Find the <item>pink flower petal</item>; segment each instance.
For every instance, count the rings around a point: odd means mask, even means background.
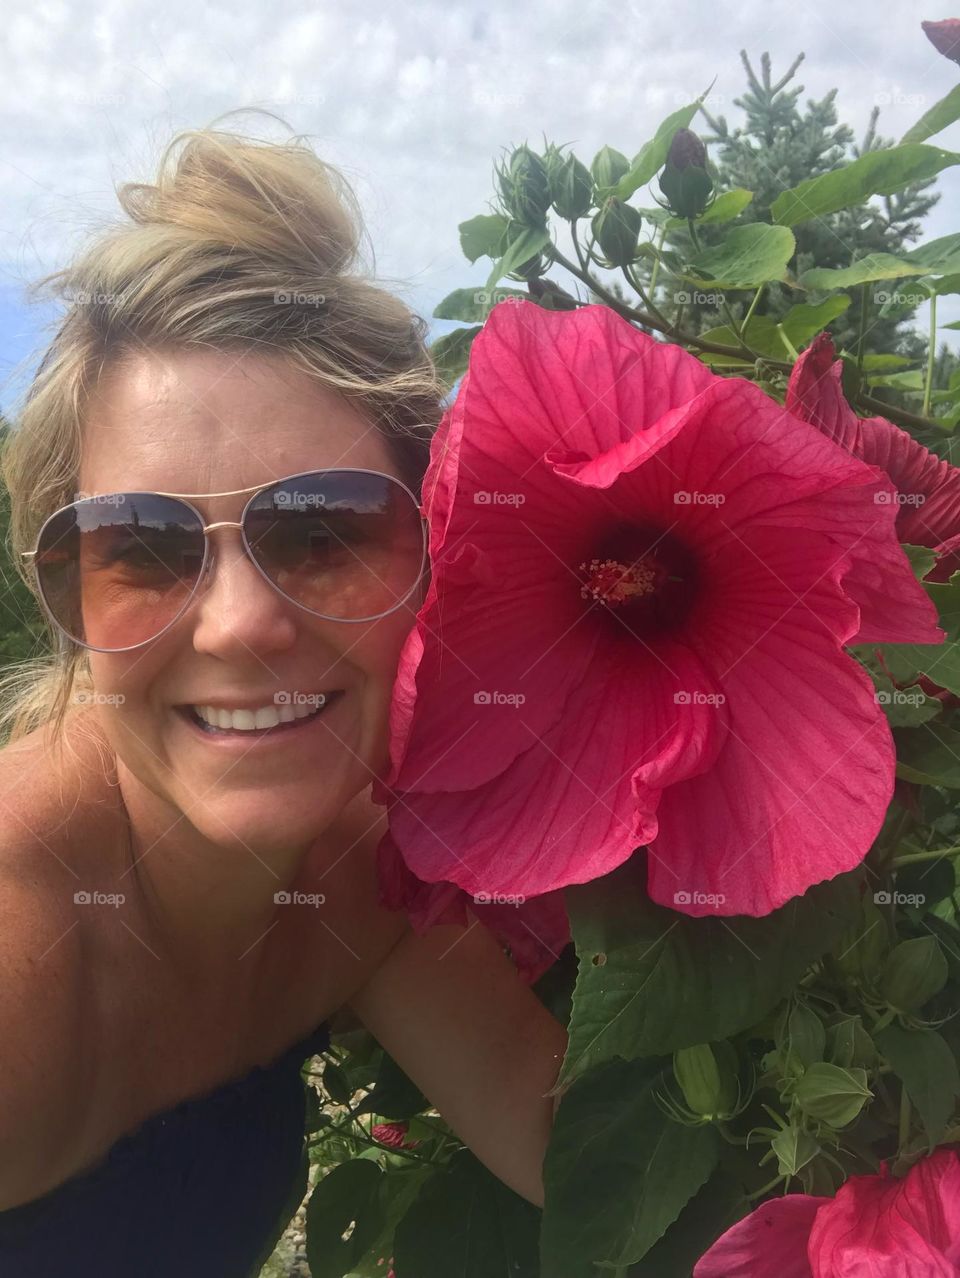
[[[931,453],[904,430],[881,417],[859,419],[845,399],[841,385],[842,361],[835,359],[833,343],[828,333],[821,333],[802,354],[792,369],[785,404],[790,411],[812,424],[849,453],[883,469],[904,499],[897,503],[897,532],[901,542],[935,547],[960,533],[960,469]]]
[[[831,1199],[800,1194],[791,1194],[765,1201],[724,1233],[694,1266],[692,1278],[814,1278],[806,1253],[808,1237],[818,1210]]]
[[[819,1214],[811,1227],[808,1252],[814,1278],[956,1278],[960,1253],[960,1164],[954,1151],[942,1149],[913,1166],[904,1178],[896,1179],[886,1176],[857,1176],[845,1182]]]
[[[765,915],[816,883],[857,866],[871,846],[893,793],[895,756],[890,731],[867,672],[839,649],[856,623],[856,608],[836,591],[835,583],[843,568],[825,537],[818,557],[813,539],[798,544],[788,530],[754,529],[743,536],[744,548],[715,559],[717,604],[713,605],[693,639],[726,697],[728,732],[711,770],[666,789],[658,809],[659,829],[650,849],[649,893],[654,900],[672,907],[675,890],[704,893],[720,899],[682,905],[684,913]],[[802,591],[794,582],[820,574],[821,580]]]
[[[422,881],[448,879],[471,892],[536,895],[607,874],[656,833],[656,808],[662,788],[711,766],[723,742],[725,710],[713,703],[720,692],[701,660],[680,644],[662,644],[655,653],[642,646],[626,660],[624,649],[601,652],[581,685],[570,696],[563,718],[540,739],[530,734],[530,748],[494,781],[460,792],[401,795],[391,810],[390,827],[411,871]],[[689,698],[679,714],[675,693]]]
[[[407,867],[388,831],[382,838],[377,850],[380,903],[388,908],[406,910],[413,928],[421,936],[435,924],[450,923],[467,926],[471,920],[467,908],[502,944],[510,947],[511,957],[523,982],[533,984],[555,962],[570,939],[570,927],[561,891],[544,894],[517,905],[491,903],[480,905],[454,883],[422,883]]]

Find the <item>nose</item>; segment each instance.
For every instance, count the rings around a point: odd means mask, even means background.
[[[193,605],[193,645],[196,651],[241,663],[252,655],[263,658],[290,648],[295,642],[297,630],[296,605],[282,596],[264,577],[246,553],[237,524],[225,520],[208,526],[208,562]]]

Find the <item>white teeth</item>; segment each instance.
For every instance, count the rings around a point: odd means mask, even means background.
[[[260,730],[311,716],[325,704],[324,694],[317,694],[318,703],[313,704],[299,703],[292,705],[288,703],[261,707],[255,710],[246,709],[228,710],[210,706],[192,706],[193,710],[200,719],[217,728],[239,730]]]

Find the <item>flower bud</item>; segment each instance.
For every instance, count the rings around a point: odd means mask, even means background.
[[[938,941],[933,935],[901,941],[888,955],[880,977],[880,991],[884,999],[900,1013],[917,1010],[942,988],[948,978],[948,966]]]
[[[626,156],[613,148],[605,145],[595,156],[591,166],[591,172],[594,183],[599,193],[604,188],[614,187],[629,170],[630,163]]]
[[[713,189],[713,181],[706,169],[707,153],[703,142],[689,129],[680,129],[675,134],[670,145],[665,166],[659,177],[659,185],[674,216],[685,219],[697,218],[706,208]]]
[[[785,1011],[777,1038],[782,1060],[788,1071],[805,1068],[816,1061],[823,1060],[826,1042],[826,1032],[819,1016],[804,1004],[796,1003]]]
[[[846,1069],[822,1060],[809,1066],[796,1084],[794,1094],[798,1104],[805,1114],[834,1128],[843,1127],[856,1118],[865,1102],[873,1096],[867,1084],[866,1070],[858,1068]]]
[[[821,1152],[820,1146],[813,1136],[801,1128],[791,1127],[783,1128],[771,1142],[771,1146],[778,1159],[778,1169],[781,1175],[788,1176],[794,1175]]]
[[[928,39],[942,55],[955,62],[960,63],[960,20],[955,18],[938,21],[922,21],[921,26]]]
[[[876,1049],[872,1039],[864,1027],[860,1015],[845,1015],[839,1017],[827,1028],[826,1053],[831,1062],[845,1068],[856,1066],[868,1067],[873,1064],[876,1058]]]
[[[507,170],[499,165],[496,170],[501,200],[510,217],[525,226],[542,226],[551,201],[546,165],[543,160],[525,144],[512,151]]]
[[[568,221],[585,216],[592,204],[593,183],[590,172],[586,168],[574,155],[570,154],[550,175],[550,188],[553,205],[560,217]]]
[[[695,1113],[708,1118],[729,1116],[736,1106],[738,1087],[738,1061],[736,1053],[731,1044],[724,1040],[713,1044],[702,1044],[677,1050],[673,1056],[674,1074],[689,1108]]]
[[[635,257],[642,221],[639,211],[614,196],[608,196],[601,209],[594,217],[591,224],[594,236],[604,255],[613,267],[623,267],[631,264]]]

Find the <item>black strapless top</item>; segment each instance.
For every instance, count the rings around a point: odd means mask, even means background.
[[[150,1118],[110,1147],[101,1162],[34,1200],[0,1212],[0,1278],[256,1278],[306,1192],[305,1090],[300,1070],[305,1059],[330,1047],[327,1021],[272,1063],[201,1096],[189,1098]]]

